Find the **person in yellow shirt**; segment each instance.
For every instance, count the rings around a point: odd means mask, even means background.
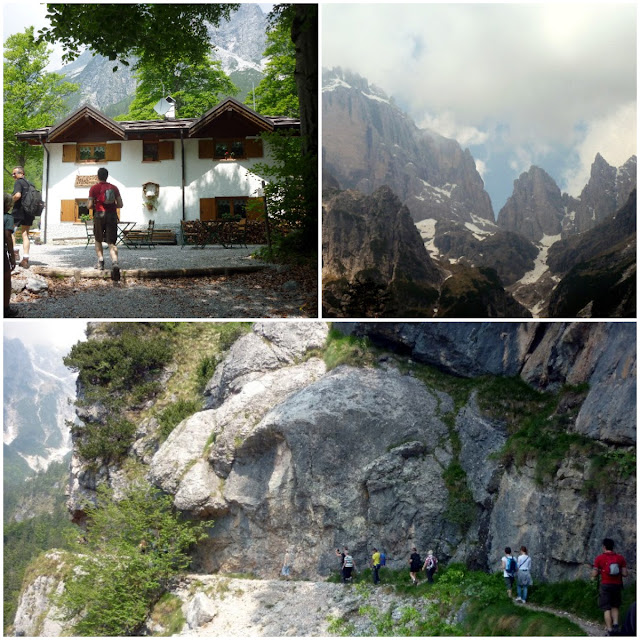
[[[381,565],[381,561],[380,554],[377,548],[373,548],[372,561],[373,576],[373,580],[374,584],[380,583],[379,570]]]

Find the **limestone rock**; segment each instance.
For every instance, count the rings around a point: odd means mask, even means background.
[[[196,629],[212,621],[216,614],[215,604],[205,593],[199,592],[193,598],[187,606],[186,617],[186,622],[190,629]]]

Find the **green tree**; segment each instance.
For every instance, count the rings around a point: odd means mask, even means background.
[[[73,633],[85,636],[110,636],[133,635],[140,629],[154,604],[166,590],[170,580],[190,564],[189,549],[207,535],[206,529],[212,525],[211,521],[202,522],[184,521],[173,507],[171,498],[144,483],[130,488],[122,500],[114,501],[112,492],[104,487],[98,488],[98,504],[87,506],[88,526],[86,536],[77,545],[77,566],[69,573],[64,591],[59,601],[66,619],[74,620]]]
[[[101,4],[98,11],[94,4],[47,4],[47,13],[51,26],[40,30],[40,36],[44,41],[61,43],[65,49],[64,60],[69,61],[74,60],[86,45],[93,51],[115,62],[114,71],[118,64],[129,66],[128,58],[137,58],[141,67],[161,67],[200,64],[207,58],[210,48],[207,23],[218,26],[222,20],[228,20],[231,13],[238,8],[238,4],[167,4],[161,3]]]
[[[3,92],[4,114],[4,190],[13,191],[12,168],[16,166],[24,166],[30,181],[41,177],[43,149],[16,140],[15,134],[20,131],[38,128],[49,124],[65,114],[65,98],[78,89],[76,84],[65,82],[63,76],[45,71],[49,62],[50,50],[45,42],[36,42],[33,27],[28,27],[24,32],[12,35],[4,42],[4,77]]]
[[[308,164],[314,164],[314,156],[304,156],[302,152],[303,140],[301,136],[282,133],[266,133],[261,135],[268,144],[271,154],[271,162],[255,164],[254,170],[268,180],[264,190],[268,213],[274,235],[276,257],[286,260],[299,257],[303,257],[315,260],[317,252],[317,203],[308,207],[306,197],[309,187],[307,178],[313,170]]]
[[[260,114],[299,117],[299,104],[295,76],[295,47],[290,35],[290,26],[284,21],[273,24],[267,34],[267,46],[263,55],[270,58],[266,65],[264,77],[255,90],[256,109]],[[252,95],[245,100],[247,104],[252,105]]]
[[[177,66],[139,65],[136,72],[137,84],[135,98],[130,106],[128,114],[119,119],[149,120],[159,118],[153,108],[157,101],[168,94],[177,101],[176,110],[179,117],[198,117],[220,102],[222,98],[238,94],[238,89],[222,69],[220,63],[207,58],[204,62],[191,65],[181,63]]]

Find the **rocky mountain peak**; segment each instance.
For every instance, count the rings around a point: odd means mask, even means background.
[[[551,176],[540,167],[533,166],[514,181],[514,189],[513,193],[499,213],[498,224],[501,228],[518,233],[535,242],[541,241],[544,236],[553,236],[560,235],[562,228],[562,220],[564,216],[564,208],[561,191]]]

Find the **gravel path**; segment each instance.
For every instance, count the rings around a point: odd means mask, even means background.
[[[129,318],[234,318],[317,317],[317,277],[313,270],[265,263],[249,258],[256,247],[243,249],[159,247],[154,249],[120,250],[121,281],[115,283],[92,268],[96,260],[93,247],[69,246],[53,247],[37,245],[32,253],[34,258],[29,269],[16,269],[12,276],[13,297],[10,304],[22,318],[101,318],[106,319]],[[158,274],[181,270],[185,277],[153,277]],[[202,271],[217,269],[224,271],[221,275],[202,275]],[[237,274],[234,269],[257,268],[258,272]],[[110,261],[106,257],[106,268],[110,268]],[[68,271],[65,278],[59,274]]]

